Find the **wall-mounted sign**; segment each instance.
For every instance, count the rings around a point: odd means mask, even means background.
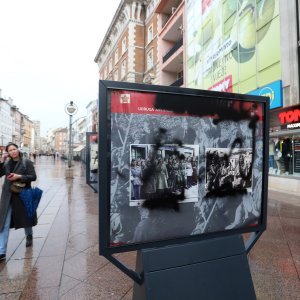
[[[283,103],[282,88],[282,81],[278,80],[260,88],[250,92],[247,94],[253,95],[257,95],[262,96],[269,97],[270,101],[270,109],[273,109],[282,107]]]
[[[300,105],[296,105],[294,106],[286,107],[282,109],[276,110],[271,112],[270,117],[270,127],[279,127],[279,125],[281,129],[287,129],[291,130],[300,128]]]
[[[293,109],[291,110],[287,110],[289,111],[279,113],[278,116],[282,125],[286,125],[287,128],[300,128],[300,122],[299,124],[300,118],[300,109]]]

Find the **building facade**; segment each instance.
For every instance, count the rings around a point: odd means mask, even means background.
[[[87,114],[86,117],[86,123],[85,121],[86,127],[86,132],[96,132],[98,129],[98,101],[96,100],[92,101],[90,101],[88,105],[86,107]]]
[[[19,108],[14,105],[12,98],[5,99],[0,97],[0,156],[3,152],[7,143],[12,142],[18,145],[23,152],[27,155],[41,148],[40,137],[40,125],[38,121],[35,122],[31,121],[29,117],[25,115],[20,112]]]
[[[38,153],[41,148],[41,143],[42,145],[41,141],[40,128],[40,121],[33,121],[34,136],[33,151],[33,152]]]
[[[0,98],[0,144],[2,148],[3,149],[7,143],[12,141],[13,129],[13,124],[14,124],[12,115],[11,106],[11,102],[8,100]]]
[[[58,153],[63,155],[68,153],[68,142],[67,144],[68,138],[68,129],[66,128],[59,128],[54,131],[54,145],[51,150],[52,154],[54,153],[55,155],[58,151]]]
[[[21,117],[21,141],[20,148],[24,154],[28,157],[33,150],[32,147],[32,134],[34,126],[33,122],[31,121],[27,115],[22,114]]]
[[[259,1],[252,0],[236,1],[227,1],[219,0],[211,1],[189,0],[186,3],[185,45],[186,49],[185,71],[186,75],[185,87],[267,96],[270,100],[270,112],[271,118],[269,148],[269,183],[271,188],[287,189],[296,192],[300,192],[300,157],[299,142],[300,138],[299,89],[299,63],[298,59],[299,23],[298,1],[269,0]]]
[[[157,29],[157,16],[153,11],[158,0],[145,1],[139,0],[135,1],[127,0],[122,0],[117,10],[109,28],[96,55],[95,60],[99,68],[99,76],[101,80],[110,80],[143,83],[158,83],[158,68]]]
[[[299,61],[300,54],[299,47],[300,36],[299,19],[299,1],[269,0],[185,0],[133,1],[122,1],[95,58],[99,68],[100,79],[105,79],[135,82],[154,83],[200,89],[266,96],[270,99],[269,103],[271,120],[270,127],[269,154],[270,188],[282,187],[296,192],[300,192],[300,135],[299,76],[300,72]]]
[[[160,84],[174,86],[184,86],[185,82],[184,70],[185,52],[185,41],[186,37],[184,33],[185,31],[185,1],[181,0],[164,0],[159,2],[155,10],[158,15],[159,25],[158,34],[160,77]]]
[[[13,105],[11,108],[12,110],[12,116],[14,121],[13,128],[12,141],[18,145],[22,144],[21,143],[21,120],[22,114],[17,107]]]

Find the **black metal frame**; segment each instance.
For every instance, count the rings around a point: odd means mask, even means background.
[[[90,137],[94,135],[98,135],[98,133],[96,132],[86,132],[86,182],[94,191],[96,193],[98,192],[96,188],[94,187],[98,185],[98,181],[91,181],[90,178],[90,172],[91,174],[90,165],[91,158],[90,155]]]
[[[134,271],[130,270],[113,256],[114,253],[126,252],[148,248],[159,247],[196,241],[225,236],[234,235],[253,232],[245,244],[246,252],[249,252],[265,229],[266,230],[267,212],[268,174],[268,166],[269,112],[268,103],[269,99],[267,97],[217,92],[184,88],[141,84],[110,81],[99,81],[99,159],[99,188],[101,195],[99,192],[99,224],[100,228],[99,232],[100,254],[104,256],[130,277],[138,283],[142,282],[142,276]],[[261,222],[256,226],[238,229],[235,229],[198,235],[152,242],[141,243],[110,247],[110,186],[111,172],[110,167],[111,163],[110,150],[111,145],[109,139],[111,132],[110,114],[111,114],[110,92],[114,90],[122,90],[157,93],[176,94],[190,96],[199,96],[212,97],[212,99],[224,99],[255,102],[263,104],[264,125],[263,128],[263,169],[262,192]]]

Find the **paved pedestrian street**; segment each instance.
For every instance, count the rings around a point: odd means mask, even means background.
[[[43,156],[37,159],[35,164],[38,177],[36,185],[43,189],[44,193],[38,211],[39,221],[33,232],[33,248],[25,248],[24,230],[11,230],[10,235],[6,262],[0,262],[0,300],[21,299],[80,299],[127,300],[132,299],[132,293],[133,281],[105,259],[98,254],[98,195],[85,182],[85,167],[79,162],[74,163],[74,179],[65,179],[66,162],[61,160]],[[257,299],[270,299],[287,300],[300,299],[300,195],[284,194],[270,190],[269,194],[268,227],[249,255],[249,262],[256,292]],[[135,265],[135,252],[118,254],[119,259],[133,269]]]

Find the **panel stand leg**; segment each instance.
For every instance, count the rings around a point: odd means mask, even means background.
[[[135,282],[133,292],[133,300],[193,300],[202,299],[206,300],[227,299],[234,299],[252,300],[256,299],[255,293],[244,244],[243,240],[241,236],[231,236],[179,245],[173,245],[161,248],[149,249],[138,251],[136,269],[137,273],[143,273],[144,282],[141,286]]]

